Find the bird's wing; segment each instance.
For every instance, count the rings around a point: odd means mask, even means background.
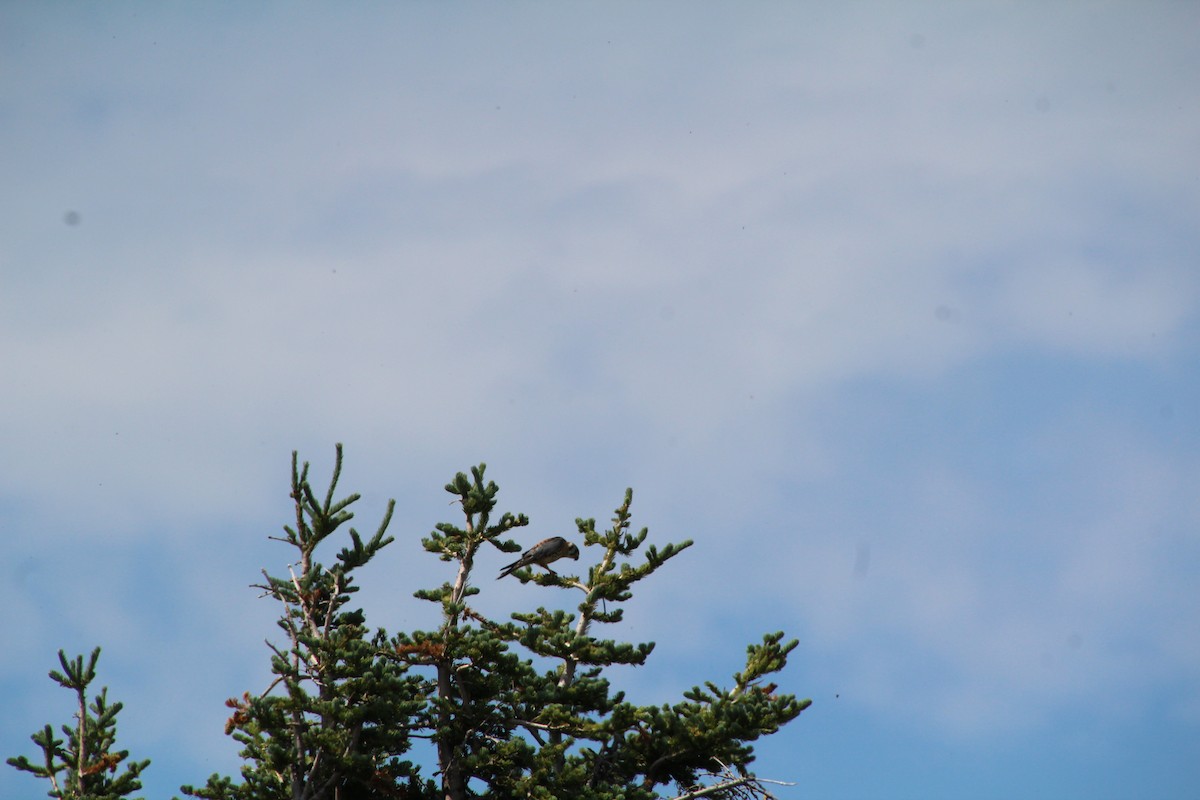
[[[562,557],[568,546],[565,539],[556,536],[544,539],[534,545],[524,552],[520,558],[502,569],[499,577],[503,577],[522,567],[536,564],[545,565]]]
[[[543,563],[559,558],[567,543],[562,537],[550,537],[539,542],[524,553],[521,560],[527,563]]]

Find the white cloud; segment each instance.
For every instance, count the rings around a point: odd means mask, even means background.
[[[1036,730],[1060,713],[1079,713],[1124,724],[1141,718],[1159,685],[1179,681],[1200,667],[1193,652],[1179,643],[1195,639],[1195,600],[1189,595],[1197,518],[1193,504],[1178,505],[1196,475],[1190,457],[1166,459],[1115,419],[1079,408],[1070,420],[1031,440],[1011,444],[1040,486],[1008,497],[994,473],[1005,468],[982,461],[967,472],[923,468],[919,454],[910,473],[893,476],[895,494],[879,492],[877,475],[866,477],[865,497],[882,494],[876,530],[819,528],[799,531],[788,558],[773,563],[775,593],[790,597],[814,634],[811,649],[835,654],[842,670],[837,684],[849,701],[943,725],[962,735],[987,738],[1003,732]],[[1183,692],[1179,714],[1195,706],[1194,692]]]
[[[1033,263],[1013,272],[997,298],[998,311],[1017,338],[1028,338],[1041,345],[1094,356],[1154,356],[1173,340],[1176,332],[1194,315],[1197,295],[1195,280],[1178,269],[1157,270],[1153,264],[1126,265],[1119,272],[1106,265],[1071,261]]]

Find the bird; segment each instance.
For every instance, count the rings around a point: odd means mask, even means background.
[[[570,558],[576,561],[579,557],[579,550],[577,546],[561,537],[556,536],[542,540],[524,552],[519,559],[503,568],[497,580],[511,574],[517,569],[535,564],[543,566],[552,574],[557,574],[547,565],[561,558]]]

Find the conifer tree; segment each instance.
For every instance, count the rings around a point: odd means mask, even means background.
[[[409,749],[426,694],[425,681],[396,659],[380,657],[389,645],[383,630],[370,635],[362,610],[347,607],[355,591],[355,573],[394,539],[385,535],[395,505],[391,501],[374,535],[365,541],[353,527],[348,532],[350,543],[336,554],[336,561],[328,567],[315,559],[315,549],[354,516],[347,508],[360,498],[356,493],[335,502],[334,495],[343,462],[340,444],[327,494],[319,498],[309,484],[307,462],[300,468],[293,452],[291,490],[296,518],[277,539],[294,548],[296,559],[285,578],[263,572],[264,582],[254,586],[284,607],[278,625],[285,635],[284,645],[270,644],[273,681],[260,695],[245,694],[226,702],[233,712],[225,728],[242,746],[242,782],[213,774],[204,788],[182,787],[184,793],[205,798],[284,799],[395,797],[399,786],[412,785],[411,796],[424,796],[416,766],[401,758]]]
[[[30,737],[42,751],[41,764],[32,763],[25,755],[9,758],[6,763],[20,770],[48,780],[51,787],[47,796],[64,800],[119,800],[141,789],[139,775],[150,764],[149,760],[126,762],[129,752],[113,750],[116,738],[116,717],[123,707],[121,702],[108,703],[106,686],[88,704],[88,690],[96,675],[96,666],[101,650],[96,647],[85,664],[82,654],[69,661],[62,649],[57,653],[63,671],[52,670],[49,674],[52,680],[76,693],[77,707],[74,724],[61,726],[65,739],[56,738],[51,723]]]
[[[395,507],[391,500],[374,534],[366,539],[348,525],[358,494],[334,499],[343,462],[339,444],[329,488],[320,496],[309,483],[309,466],[293,452],[291,488],[295,517],[278,539],[295,554],[286,575],[267,574],[257,588],[280,605],[281,642],[269,643],[273,681],[259,692],[231,699],[226,732],[241,744],[241,780],[215,774],[201,787],[183,786],[183,793],[208,800],[315,800],[515,798],[601,800],[768,797],[762,781],[749,771],[755,739],[776,732],[811,703],[777,691],[767,678],[783,669],[796,643],[775,632],[748,647],[746,666],[723,687],[709,681],[671,704],[643,706],[630,702],[605,677],[613,665],[643,666],[654,649],[653,642],[624,642],[604,635],[618,626],[639,582],[654,575],[693,543],[649,545],[647,528],[633,532],[630,489],[606,530],[597,530],[594,519],[576,519],[579,561],[517,567],[504,573],[533,588],[534,607],[498,621],[481,614],[471,600],[496,581],[476,579],[476,560],[483,549],[517,554],[523,547],[509,536],[530,523],[525,515],[497,511],[498,485],[485,478],[485,464],[457,474],[445,488],[461,511],[460,521],[440,523],[421,543],[448,566],[444,581],[413,593],[438,607],[440,622],[435,630],[394,633],[367,627],[364,611],[350,604],[364,569],[394,538],[386,533]],[[337,541],[342,547],[327,564],[316,557]],[[412,754],[414,743],[424,741],[429,758]]]

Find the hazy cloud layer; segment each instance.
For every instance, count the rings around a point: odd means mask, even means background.
[[[1200,744],[1197,449],[1200,64],[1194,44],[1200,18],[1189,5],[738,7],[293,9],[212,4],[197,9],[15,7],[0,12],[0,348],[0,521],[5,543],[0,599],[11,644],[0,657],[9,756],[61,705],[44,678],[56,650],[104,645],[113,695],[129,705],[124,746],[156,762],[146,777],[151,796],[233,765],[231,745],[220,737],[223,698],[260,684],[271,613],[245,585],[287,556],[264,540],[286,520],[287,457],[295,447],[324,475],[335,440],[347,443],[346,489],[365,492],[361,529],[371,529],[387,497],[399,498],[398,541],[363,597],[378,625],[436,624],[409,596],[430,570],[415,540],[450,514],[439,488],[454,472],[486,459],[510,508],[531,513],[537,533],[570,530],[577,515],[605,518],[627,484],[637,488],[635,511],[658,539],[699,542],[629,616],[630,638],[659,640],[662,672],[628,675],[631,693],[654,702],[737,668],[744,643],[781,626],[803,639],[788,685],[818,703],[763,753],[761,770],[833,797],[881,796],[886,773],[912,781],[898,793],[955,798],[985,785],[1008,797],[1018,784],[997,765],[1014,757],[1031,764],[1045,797],[1180,793]],[[891,768],[937,752],[962,765],[938,779]],[[514,584],[480,600],[500,615],[533,601]],[[1157,778],[1117,770],[1110,752],[1153,765]],[[0,774],[0,794],[27,792],[20,776]],[[875,770],[847,766],[865,748],[876,753]]]

